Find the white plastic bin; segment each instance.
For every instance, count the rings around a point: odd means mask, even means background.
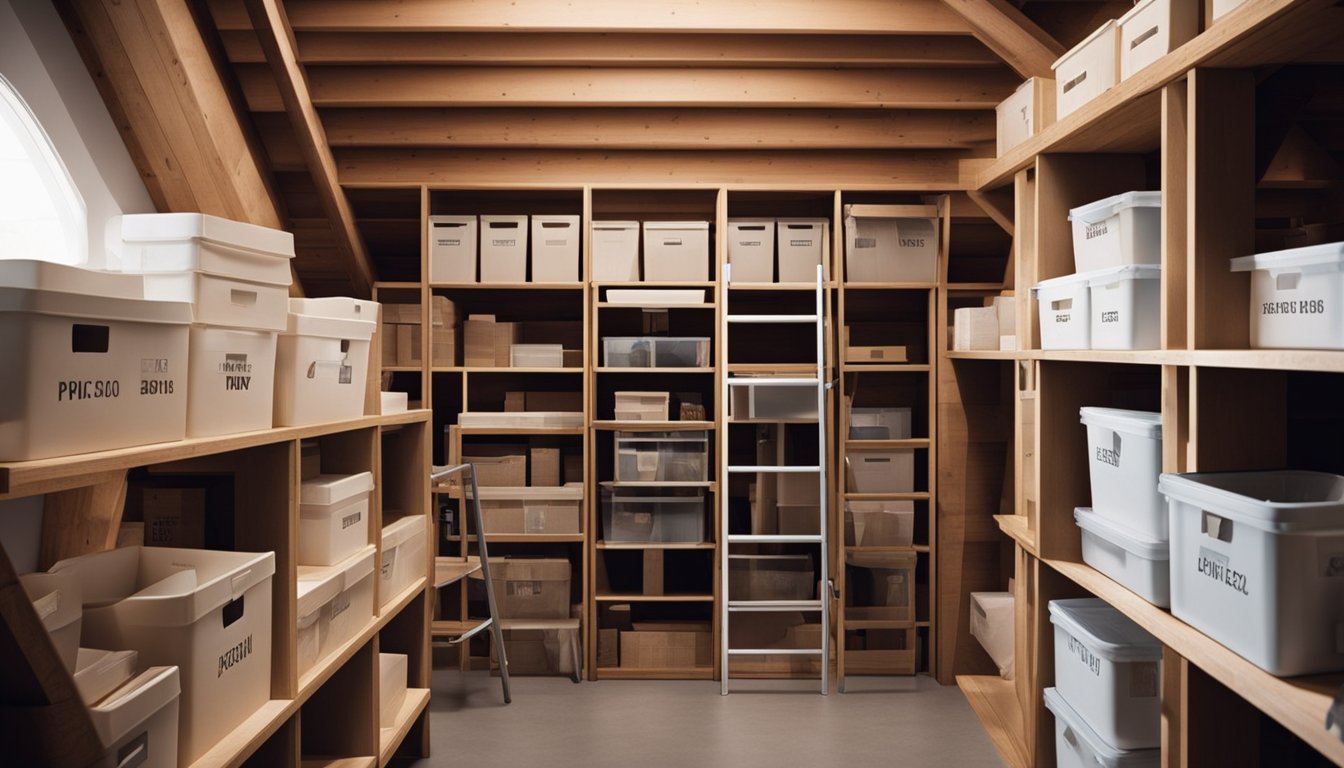
[[[817,416],[817,388],[811,385],[786,386],[744,384],[731,387],[730,410],[730,420],[742,422],[752,421],[777,422],[795,420],[815,420]]]
[[[1011,592],[971,592],[970,596],[969,631],[972,637],[976,638],[999,669],[1001,677],[1012,680],[1014,671],[1014,621],[1013,614],[1014,598]]]
[[[584,497],[582,483],[572,483],[562,486],[480,488],[482,515],[487,534],[572,535],[582,533],[581,509]]]
[[[1050,620],[1054,626],[1055,683],[1058,691],[1105,743],[1121,749],[1145,749],[1160,746],[1160,682],[1162,646],[1156,639],[1109,604],[1095,597],[1053,601],[1049,603]]]
[[[846,205],[844,222],[846,241],[846,281],[853,283],[878,282],[916,282],[933,283],[937,278],[940,218],[905,215],[899,212],[912,206]]]
[[[425,518],[419,514],[406,517],[384,526],[381,536],[380,589],[380,601],[385,606],[394,598],[400,595],[419,579],[427,575],[428,562],[426,558],[427,535]]]
[[[1080,411],[1080,422],[1086,426],[1088,437],[1089,472],[1093,511],[1133,530],[1141,538],[1159,541],[1168,540],[1167,507],[1156,487],[1162,464],[1162,430],[1161,413],[1084,406]]]
[[[637,494],[627,490],[616,492],[609,488],[602,488],[601,505],[603,518],[602,537],[606,542],[669,543],[697,543],[705,541],[705,498],[702,490],[686,495],[673,495],[661,490],[654,495]]]
[[[1117,25],[1115,20],[1108,20],[1084,40],[1065,54],[1052,65],[1056,86],[1056,102],[1058,118],[1062,119],[1118,83],[1118,50]]]
[[[669,418],[670,392],[652,392],[620,391],[614,393],[614,405],[615,419],[619,421],[667,421]]]
[[[275,426],[297,426],[359,418],[363,415],[370,343],[376,324],[372,321],[343,319],[290,313],[288,329],[278,338],[274,414]]]
[[[83,611],[82,590],[79,579],[70,574],[44,573],[31,573],[20,576],[20,582],[44,627],[49,634],[60,658],[68,670],[75,671],[79,651]]]
[[[201,437],[267,429],[273,425],[276,363],[277,334],[268,331],[210,327],[205,325],[193,325],[190,332],[187,418],[186,433],[188,437]]]
[[[74,673],[74,680],[76,688],[86,705],[92,705],[100,701],[113,691],[121,687],[135,675],[138,667],[138,653],[134,651],[109,651],[79,647]]]
[[[581,236],[580,215],[531,215],[531,281],[535,283],[575,282],[580,280],[579,253],[579,241]]]
[[[1120,68],[1120,79],[1125,80],[1191,39],[1198,33],[1199,4],[1180,0],[1142,0],[1118,19]]]
[[[1211,15],[1210,21],[1216,21],[1247,2],[1247,0],[1212,0]]]
[[[150,213],[121,216],[122,253],[121,266],[123,271],[142,273],[164,273],[196,271],[216,275],[239,275],[241,269],[257,282],[288,285],[291,281],[290,261],[294,255],[294,235],[285,231],[198,213]]]
[[[1033,77],[1023,82],[1012,95],[996,106],[996,150],[999,157],[1033,136],[1054,121],[1055,103],[1055,85],[1053,79]]]
[[[477,259],[478,223],[476,215],[430,215],[429,220],[429,281],[433,283],[477,283]]]
[[[912,501],[850,501],[845,503],[845,530],[846,546],[875,547],[909,547],[913,544],[914,506]]]
[[[378,322],[382,309],[381,304],[371,301],[338,296],[321,298],[293,298],[289,300],[289,314],[299,314],[316,317],[339,319],[340,320]]]
[[[709,260],[709,223],[705,221],[650,221],[643,223],[643,273],[645,282],[687,282],[706,281],[710,279]]]
[[[778,281],[782,283],[815,283],[817,265],[823,266],[823,279],[830,280],[829,258],[830,252],[830,221],[823,218],[781,218],[776,220],[776,233],[778,257]]]
[[[528,215],[481,215],[480,220],[480,282],[486,284],[517,283],[525,282],[526,278],[528,239]]]
[[[106,750],[107,765],[143,768],[177,768],[183,737],[179,737],[182,673],[175,666],[156,666],[148,669],[111,694],[103,701],[88,708],[95,731]]]
[[[1171,593],[1173,614],[1273,675],[1284,676],[1344,671],[1344,652],[1339,643],[1344,596],[1344,478],[1330,474],[1294,471],[1162,474],[1158,487],[1169,499],[1171,519]]]
[[[1134,264],[1161,264],[1161,217],[1162,195],[1161,191],[1133,191],[1112,196],[1069,210],[1076,271],[1080,273]]]
[[[299,566],[297,575],[298,673],[303,676],[320,661],[341,648],[368,626],[374,615],[374,570],[375,548],[369,544],[360,551],[333,566]]]
[[[849,426],[848,435],[850,440],[888,440],[907,439],[911,437],[911,429],[912,409],[908,407],[873,407],[851,406],[849,410]]]
[[[345,559],[368,544],[370,496],[374,486],[372,472],[363,472],[349,475],[326,474],[301,482],[298,560],[300,565],[329,566]]]
[[[0,337],[6,362],[0,373],[0,461],[23,461],[183,439],[186,425],[188,337],[191,309],[186,303],[143,300],[143,278],[27,260],[0,260]]]
[[[729,219],[727,253],[728,261],[732,269],[731,278],[733,282],[746,283],[766,283],[774,281],[775,235],[776,222],[772,219]]]
[[[705,304],[705,289],[678,289],[662,288],[660,289],[610,289],[606,291],[606,303],[614,305],[649,307],[656,306],[701,306]]]
[[[636,282],[640,280],[639,265],[639,242],[640,226],[638,221],[593,221],[591,227],[591,242],[592,280],[596,282]]]
[[[710,339],[703,337],[608,337],[603,339],[603,366],[614,368],[675,368],[708,367],[712,365],[710,357]]]
[[[1090,293],[1087,275],[1076,274],[1049,279],[1036,284],[1032,291],[1038,303],[1040,331],[1040,345],[1043,350],[1085,350],[1091,348],[1090,323]]]
[[[1344,241],[1242,257],[1231,260],[1231,269],[1235,272],[1251,272],[1250,309],[1250,345],[1256,348],[1344,348]]]
[[[379,653],[379,684],[380,728],[393,728],[396,724],[396,719],[405,700],[408,684],[408,656],[404,654]]]
[[[1087,274],[1090,297],[1090,343],[1092,349],[1118,349],[1129,350],[1156,349],[1161,346],[1161,267],[1157,265],[1127,265]]]
[[[563,344],[513,344],[510,349],[510,363],[512,367],[537,368],[563,368]]]
[[[144,664],[180,667],[182,695],[178,761],[189,765],[270,699],[274,553],[245,553],[167,548],[125,547],[57,562],[52,573],[74,573],[81,582],[85,607],[82,640],[90,646],[112,649],[135,649]]]
[[[1076,508],[1075,519],[1081,531],[1082,555],[1084,562],[1129,589],[1156,606],[1166,608],[1170,606],[1169,547],[1166,541],[1153,540],[1112,520],[1105,518],[1086,508]]]
[[[845,457],[847,477],[847,491],[854,493],[906,493],[914,491],[914,451],[909,449],[856,449],[851,447]]]
[[[1044,692],[1044,704],[1055,716],[1056,750],[1056,768],[1159,768],[1161,756],[1161,749],[1121,750],[1107,743],[1064,698],[1056,688],[1046,688]]]
[[[187,302],[192,306],[193,321],[221,327],[235,327],[276,331],[284,329],[287,307],[289,281],[282,284],[263,284],[251,280],[196,272],[152,273],[143,275],[145,298],[150,300]]]

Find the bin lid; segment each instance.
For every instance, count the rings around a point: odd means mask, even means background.
[[[13,289],[134,300],[144,300],[144,282],[141,276],[96,270],[31,259],[0,259],[0,287]]]
[[[1044,703],[1062,725],[1075,736],[1075,743],[1080,740],[1093,755],[1102,768],[1156,768],[1160,758],[1160,749],[1130,750],[1120,750],[1110,745],[1095,732],[1085,720],[1063,697],[1054,687],[1044,689]],[[1068,759],[1061,755],[1060,762],[1067,763]]]
[[[638,230],[640,224],[638,221],[616,220],[595,220],[591,222],[592,229],[596,231],[607,230]]]
[[[643,223],[643,228],[646,230],[707,230],[709,226],[709,222],[705,221],[647,221]]]
[[[376,302],[345,297],[327,297],[325,298],[289,298],[289,312],[294,314],[344,320],[378,322],[380,305]]]
[[[1081,206],[1069,209],[1069,221],[1076,220],[1091,223],[1103,221],[1126,209],[1135,207],[1160,208],[1163,194],[1159,191],[1131,191],[1112,196]]]
[[[343,319],[302,314],[297,314],[292,311],[288,314],[285,335],[291,335],[363,341],[370,341],[378,323],[370,321]]]
[[[415,536],[424,534],[426,522],[423,515],[411,515],[400,519],[384,526],[381,533],[382,549],[384,553],[396,548]]]
[[[99,737],[104,745],[111,745],[120,741],[137,728],[143,727],[147,721],[166,706],[174,705],[181,692],[179,670],[177,666],[157,666],[149,668],[115,691],[99,704],[89,707],[89,713]],[[164,748],[159,743],[155,748]]]
[[[1162,655],[1162,646],[1151,634],[1103,600],[1096,598],[1078,598],[1050,601],[1049,608],[1051,622],[1068,632],[1099,656],[1112,661],[1125,662],[1158,661]]]
[[[1087,278],[1089,287],[1105,286],[1124,281],[1137,280],[1160,280],[1162,273],[1161,265],[1154,264],[1132,264],[1130,265],[1122,265],[1088,272],[1081,275]]]
[[[1137,534],[1132,530],[1095,512],[1090,508],[1075,508],[1075,520],[1079,528],[1095,535],[1143,559],[1154,561],[1169,561],[1169,543],[1149,540]]]
[[[1318,530],[1344,531],[1344,477],[1327,473],[1290,470],[1279,471],[1164,474],[1159,476],[1158,490],[1167,497],[1266,531],[1281,533]]]
[[[1040,281],[1031,288],[1032,292],[1059,292],[1086,286],[1089,280],[1088,273],[1074,273]]]
[[[1085,425],[1101,427],[1122,433],[1146,438],[1160,440],[1162,436],[1162,419],[1160,413],[1153,412],[1097,407],[1081,407],[1080,412],[1080,422]]]
[[[913,552],[851,552],[846,555],[846,561],[849,565],[866,568],[882,568],[887,569],[914,568],[917,562],[917,554]]]
[[[79,647],[73,679],[77,689],[86,704],[94,704],[125,683],[135,674],[138,661],[138,652],[133,650],[111,651]]]
[[[301,505],[329,506],[340,503],[357,495],[370,492],[374,486],[372,473],[367,471],[353,474],[324,474],[302,481],[300,499]]]
[[[304,616],[332,599],[338,594],[353,587],[373,572],[376,550],[373,544],[369,544],[362,548],[358,552],[331,566],[297,566],[297,579],[299,586],[299,615]],[[305,584],[311,585],[307,594],[303,589]]]
[[[470,215],[430,215],[428,218],[431,226],[439,225],[458,226],[463,226],[473,224],[477,222],[477,217],[474,213]]]
[[[1052,70],[1056,70],[1066,61],[1104,35],[1110,34],[1114,34],[1117,24],[1116,20],[1112,19],[1105,22],[1086,38],[1057,59],[1051,66]]]
[[[1344,241],[1262,253],[1231,259],[1231,271],[1238,272],[1265,269],[1283,269],[1297,267],[1324,266],[1344,267]]]
[[[122,240],[129,243],[157,243],[202,240],[266,254],[278,258],[294,258],[294,239],[292,234],[283,230],[246,223],[201,213],[150,213],[146,214],[129,214],[121,217]]]

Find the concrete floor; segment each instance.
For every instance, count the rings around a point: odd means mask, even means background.
[[[850,678],[847,694],[818,695],[815,681],[733,681],[733,695],[721,697],[718,682],[604,681],[575,684],[564,678],[513,678],[513,704],[503,705],[498,679],[481,672],[437,670],[431,702],[432,759],[416,762],[417,768],[452,765],[611,768],[713,767],[758,768],[898,766],[902,768],[1000,766],[1001,761],[960,691],[954,686],[942,687],[929,678]]]

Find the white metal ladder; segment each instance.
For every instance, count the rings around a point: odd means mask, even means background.
[[[730,327],[743,324],[812,325],[815,330],[815,371],[813,377],[784,377],[780,376],[734,377],[727,366],[721,378],[719,408],[728,409],[732,391],[745,387],[815,387],[819,464],[803,466],[736,465],[729,464],[729,429],[726,422],[719,434],[720,487],[718,495],[720,510],[720,646],[721,694],[729,694],[729,661],[733,658],[757,656],[817,656],[820,660],[822,695],[829,694],[829,601],[832,583],[829,576],[827,522],[827,442],[826,423],[828,382],[826,376],[825,284],[822,267],[818,265],[816,273],[815,308],[813,314],[732,314],[729,299],[732,265],[725,265],[719,300],[722,310],[719,340],[726,359]],[[813,474],[817,477],[819,505],[818,535],[730,534],[728,484],[731,475],[744,473]],[[809,544],[818,547],[820,568],[820,594],[813,600],[737,600],[730,593],[730,556],[734,544]],[[822,629],[820,648],[786,649],[731,648],[729,641],[730,617],[736,614],[770,612],[801,612],[820,612]]]

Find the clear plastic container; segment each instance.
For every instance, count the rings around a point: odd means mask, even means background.
[[[655,493],[640,493],[629,490],[615,491],[609,488],[602,488],[603,541],[618,542],[698,543],[705,541],[705,497],[702,491],[680,494],[660,490]]]
[[[708,480],[708,433],[703,431],[687,432],[636,433],[616,432],[616,460],[614,478],[617,483],[644,482],[704,482]]]
[[[699,337],[608,337],[603,339],[603,366],[614,368],[682,368],[709,367],[712,363],[710,356],[710,339]]]
[[[811,555],[743,555],[729,555],[729,593],[731,600],[765,601],[798,600],[809,600],[815,598],[815,576]]]
[[[894,621],[914,621],[914,588],[917,554],[909,552],[886,553],[882,552],[853,552],[846,555],[846,563],[850,567],[847,600],[852,605],[863,607],[865,618],[878,618]]]

